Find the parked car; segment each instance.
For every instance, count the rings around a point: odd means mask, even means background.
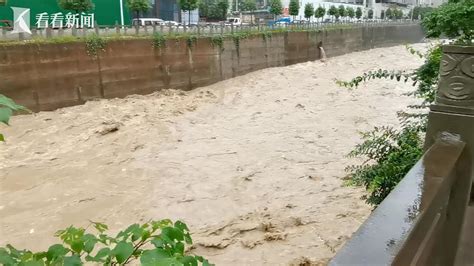
[[[224,23],[227,25],[238,25],[242,24],[242,22],[240,18],[227,18],[227,21]]]
[[[289,17],[285,17],[278,19],[274,21],[269,21],[268,24],[270,26],[274,24],[279,25],[286,25],[291,23],[291,18]]]
[[[141,18],[139,19],[133,19],[132,21],[132,25],[135,26],[139,25],[140,26],[147,26],[156,25],[160,25],[164,22],[162,19],[154,18]]]
[[[179,27],[181,24],[175,21],[164,21],[160,24],[167,26],[170,26],[168,25]]]

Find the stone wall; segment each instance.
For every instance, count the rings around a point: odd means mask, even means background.
[[[260,34],[239,41],[238,49],[234,38],[225,39],[221,48],[217,46],[208,38],[199,38],[190,48],[185,39],[177,40],[167,40],[166,45],[161,48],[154,48],[150,39],[109,41],[104,51],[96,58],[89,56],[83,42],[60,44],[31,44],[11,46],[0,46],[0,93],[12,98],[20,104],[27,106],[33,111],[52,110],[63,107],[81,104],[90,99],[103,98],[124,97],[131,94],[146,94],[165,88],[170,88],[188,90],[265,68],[282,66],[319,59],[320,55],[317,43],[322,43],[328,57],[374,48],[421,41],[424,35],[419,25],[386,26],[331,30],[312,32],[273,33],[271,37],[264,38]]]

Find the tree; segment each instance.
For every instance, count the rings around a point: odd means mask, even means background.
[[[458,38],[458,42],[472,45],[472,41],[474,37],[474,20],[472,19],[474,16],[474,0],[462,0],[460,1],[456,1],[445,3],[425,16],[422,23],[427,30],[427,37],[437,37],[444,35],[449,38]]]
[[[296,17],[299,13],[299,8],[300,8],[299,4],[299,0],[290,0],[289,7],[289,13],[292,17],[293,15],[293,20],[295,20],[295,15]]]
[[[328,11],[328,14],[335,17],[336,18],[340,17],[339,16],[339,11],[335,6],[331,6]]]
[[[373,11],[374,10],[370,9],[368,11],[368,18],[371,19],[373,18]]]
[[[433,8],[431,7],[420,7],[418,6],[414,8],[413,9],[409,14],[409,17],[415,20],[422,19],[428,14],[433,11]]]
[[[341,4],[338,8],[338,13],[340,17],[344,17],[348,14],[346,14],[346,10],[344,6],[342,5]]]
[[[273,14],[274,18],[274,20],[276,20],[276,16],[281,15],[283,7],[281,1],[282,0],[270,0],[270,13]]]
[[[305,6],[304,11],[304,16],[308,21],[313,16],[314,12],[314,8],[312,4],[311,3],[307,3]]]
[[[242,2],[240,6],[242,11],[247,11],[251,12],[251,22],[253,25],[253,15],[256,9],[257,9],[256,2],[255,0],[244,0],[244,2]]]
[[[91,0],[58,0],[58,3],[59,7],[65,10],[71,10],[75,12],[76,13],[86,12],[91,10],[94,9],[94,5]]]
[[[224,21],[226,19],[229,7],[229,2],[226,0],[220,0],[217,4],[217,9],[218,13],[220,13]]]
[[[127,4],[128,8],[136,14],[136,19],[139,19],[140,17],[140,12],[144,12],[148,11],[151,7],[149,1],[145,0],[127,0]]]
[[[355,14],[355,12],[353,8],[352,7],[348,7],[346,10],[347,14],[347,16],[351,18],[351,19],[354,18]]]
[[[395,15],[396,19],[402,19],[404,14],[403,15],[403,11],[398,9],[395,9]]]
[[[190,12],[198,8],[198,0],[179,0],[179,5],[181,10],[185,12],[188,12],[188,25],[190,24],[191,16]],[[130,1],[145,1],[149,2],[146,0],[127,0]]]
[[[355,12],[355,15],[357,19],[360,19],[362,16],[362,9],[359,7],[358,7]]]
[[[393,12],[391,8],[388,8],[385,12],[385,17],[388,19],[393,19]],[[382,19],[384,18],[383,16]]]
[[[319,6],[314,12],[314,16],[317,18],[323,18],[326,13],[326,9],[323,7]]]

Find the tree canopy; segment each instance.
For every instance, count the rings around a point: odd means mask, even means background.
[[[394,17],[393,12],[391,8],[388,8],[385,12],[385,17],[389,19],[392,19]]]
[[[216,20],[225,20],[227,15],[228,3],[226,0],[225,3],[221,0],[201,0],[203,1],[199,1],[199,15],[202,17],[206,17],[207,19]]]
[[[357,19],[360,19],[362,16],[362,9],[359,7],[358,7],[355,12],[355,15]]]
[[[438,8],[427,14],[422,23],[427,30],[428,37],[437,37],[444,35],[450,38],[459,37],[459,42],[471,44],[474,37],[474,0],[463,0],[459,1],[451,1],[442,5]]]
[[[339,12],[338,8],[334,7],[336,6],[331,6],[328,11],[328,14],[337,18],[339,17]]]
[[[373,15],[374,13],[372,9],[369,9],[368,12],[368,18],[371,19],[373,18]]]
[[[314,12],[314,8],[312,4],[311,3],[307,3],[305,6],[304,11],[304,16],[306,19],[310,19],[313,16]]]
[[[270,0],[270,13],[274,15],[274,16],[281,15],[283,7],[281,1],[282,0]]]
[[[289,7],[289,14],[293,16],[297,16],[299,13],[300,6],[299,5],[299,0],[290,0]]]
[[[181,10],[189,12],[190,11],[194,10],[198,8],[198,0],[179,0],[179,5]],[[138,1],[136,0],[127,0],[130,1]],[[140,1],[144,1],[142,0],[137,0]],[[145,0],[145,1],[149,2],[146,0]]]
[[[314,15],[316,18],[320,18],[324,17],[324,16],[326,13],[326,9],[323,7],[320,6],[315,10]]]
[[[346,10],[347,14],[348,17],[353,18],[354,18],[355,14],[355,12],[353,8],[352,7],[348,7]]]
[[[250,11],[252,12],[256,10],[257,8],[256,1],[254,0],[244,0],[240,5],[241,10],[244,11]]]
[[[94,5],[91,0],[58,0],[58,4],[60,8],[67,10],[70,10],[76,12],[74,13],[86,12],[91,10],[94,9]]]
[[[338,8],[338,15],[342,17],[348,16],[347,15],[346,10],[344,6],[342,5],[341,4]]]
[[[221,13],[223,18],[225,19],[226,18],[229,7],[229,2],[226,0],[219,0],[217,4],[218,13],[219,12]]]

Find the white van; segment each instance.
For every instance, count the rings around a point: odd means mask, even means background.
[[[132,24],[134,26],[138,26],[136,25],[142,26],[146,26],[159,25],[163,24],[164,21],[162,19],[154,18],[141,18],[139,19],[133,19]]]

